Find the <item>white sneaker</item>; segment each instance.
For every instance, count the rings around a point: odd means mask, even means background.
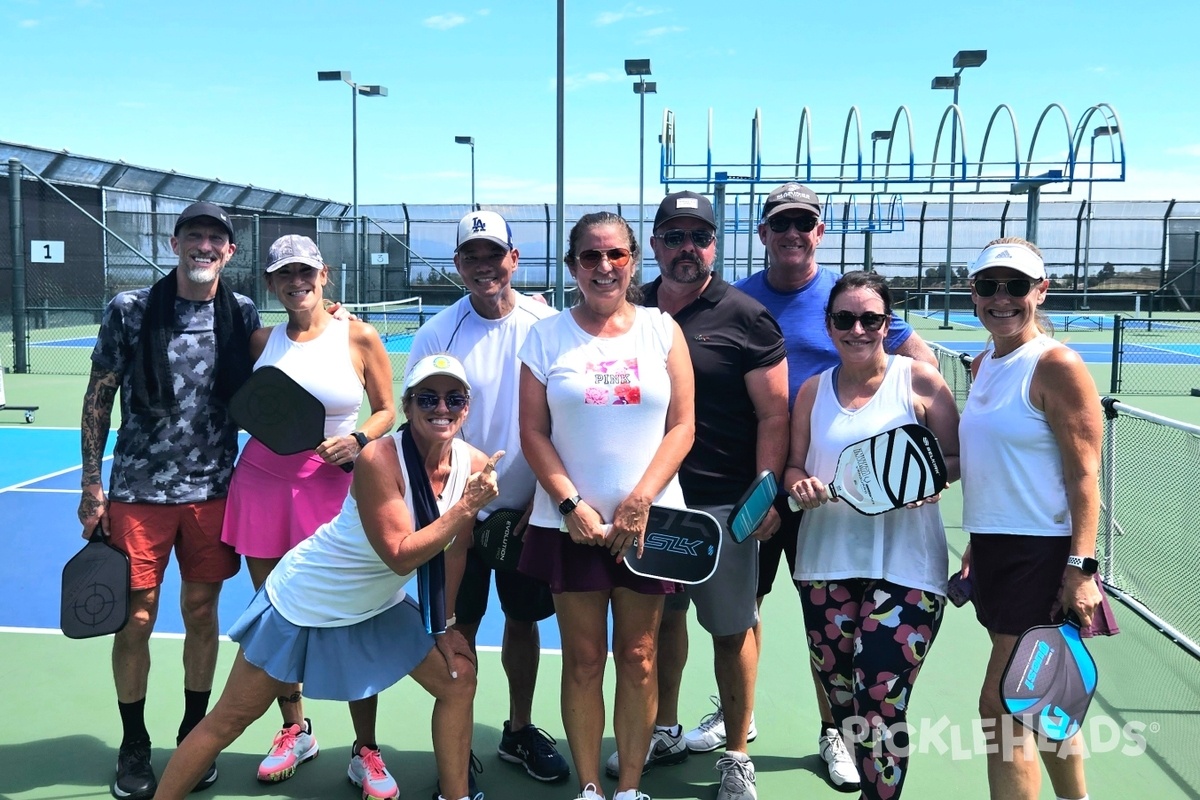
[[[726,743],[726,732],[723,711],[718,697],[713,696],[709,699],[716,706],[716,710],[703,717],[698,726],[684,734],[683,738],[688,751],[699,753],[705,753],[724,747]],[[753,742],[757,737],[757,732],[754,715],[752,711],[747,737],[747,742]]]
[[[684,743],[682,734],[676,735],[670,732],[656,728],[653,732],[650,745],[643,768],[643,774],[653,766],[663,766],[681,763],[687,759],[689,751]],[[606,772],[610,777],[618,778],[620,773],[618,753],[614,752],[606,762]]]
[[[828,778],[831,785],[840,792],[854,792],[860,790],[860,777],[854,760],[839,732],[833,728],[826,728],[819,740],[819,752],[822,759],[827,764]]]
[[[717,800],[757,800],[757,795],[755,783],[756,779],[755,772],[752,761],[747,757],[740,759],[731,754],[727,754],[718,760],[715,767],[722,775],[717,795]]]
[[[595,784],[588,783],[581,791],[574,800],[605,800],[604,796],[599,791]]]

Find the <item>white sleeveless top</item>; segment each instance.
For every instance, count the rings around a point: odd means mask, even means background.
[[[265,587],[274,608],[288,621],[302,627],[336,627],[352,625],[375,616],[402,601],[407,596],[403,587],[412,573],[396,574],[379,558],[363,530],[356,499],[349,493],[338,516],[288,552],[268,576]],[[439,513],[443,513],[461,498],[470,473],[470,445],[456,438],[453,442],[450,473],[441,497],[437,502]],[[393,433],[401,470],[407,486],[407,474],[400,441],[401,433]],[[406,491],[404,500],[416,524],[411,491]]]
[[[944,595],[949,568],[945,533],[938,505],[930,503],[915,509],[902,508],[875,516],[863,516],[843,502],[831,502],[804,512],[798,538],[795,579],[808,581],[856,578],[883,579],[902,586]],[[873,397],[862,408],[845,409],[838,399],[834,379],[835,367],[821,373],[810,423],[810,444],[805,464],[808,474],[828,483],[834,477],[837,461],[846,446],[902,424],[918,422],[912,400],[911,358],[895,355],[889,357],[883,381]]]
[[[272,327],[262,354],[255,363],[254,368],[272,365],[282,370],[321,401],[326,409],[325,437],[344,436],[356,430],[363,394],[363,385],[352,363],[349,344],[350,326],[348,321],[333,319],[316,339],[304,342],[295,342],[288,337],[286,322]]]
[[[994,533],[1045,536],[1071,536],[1071,522],[1060,450],[1043,412],[1036,409],[1030,401],[1030,387],[1034,371],[1042,355],[1051,348],[1064,346],[1048,336],[1040,335],[1003,357],[993,358],[994,346],[989,346],[982,357],[960,420],[960,457],[963,498],[963,530],[976,534]]]

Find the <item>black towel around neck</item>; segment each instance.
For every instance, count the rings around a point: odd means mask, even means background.
[[[407,485],[413,501],[416,529],[424,528],[438,519],[440,514],[424,463],[408,423],[401,425],[401,444],[406,470]],[[446,629],[445,566],[444,551],[439,551],[436,555],[418,569],[418,599],[427,632],[434,634],[444,633]]]

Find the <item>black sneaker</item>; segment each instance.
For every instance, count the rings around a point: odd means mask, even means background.
[[[565,759],[555,748],[556,741],[543,730],[531,724],[515,732],[511,730],[509,721],[505,721],[498,751],[499,758],[512,763],[523,764],[527,773],[539,781],[554,782],[566,779],[571,772]]]
[[[143,741],[122,745],[119,751],[115,779],[111,787],[111,792],[113,796],[122,800],[150,800],[156,792],[157,782],[151,764],[150,741]]]
[[[218,773],[215,761],[214,761],[197,784],[191,791],[196,792],[207,789],[215,783],[218,777]],[[181,744],[183,740],[187,736],[177,736],[177,747]]]
[[[475,778],[475,774],[483,772],[482,764],[472,750],[471,752],[468,773],[469,797],[473,800],[482,800],[483,794],[479,789]],[[440,800],[442,793],[439,779],[435,785],[435,792],[433,793],[432,800]]]

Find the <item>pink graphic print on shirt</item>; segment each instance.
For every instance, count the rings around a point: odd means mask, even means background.
[[[585,369],[585,378],[590,385],[585,389],[584,402],[589,405],[633,405],[640,404],[640,385],[636,358],[630,358],[587,363]]]

